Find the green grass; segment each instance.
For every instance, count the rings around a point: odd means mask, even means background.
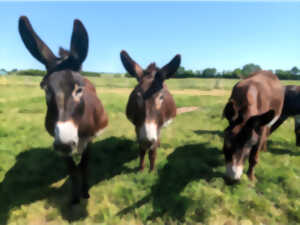
[[[73,208],[69,208],[70,185],[65,166],[60,158],[51,150],[52,140],[44,128],[44,119],[46,107],[43,92],[39,87],[40,78],[34,77],[13,76],[0,79],[0,224],[105,224],[109,225],[124,224],[159,224],[163,225],[192,224],[226,225],[271,224],[300,224],[300,151],[296,148],[293,130],[293,120],[290,119],[271,136],[268,143],[268,152],[260,153],[260,162],[256,168],[257,182],[251,183],[244,174],[239,184],[231,186],[225,184],[223,177],[225,171],[222,151],[222,131],[227,124],[225,120],[221,120],[221,113],[230,91],[224,96],[205,96],[193,95],[188,91],[184,94],[175,94],[175,99],[178,107],[187,106],[199,106],[201,110],[179,115],[173,123],[162,131],[161,146],[158,150],[158,156],[155,173],[150,173],[146,170],[141,173],[136,171],[139,162],[138,155],[138,146],[135,140],[134,128],[126,118],[124,113],[129,89],[137,83],[134,79],[114,78],[95,78],[91,79],[96,86],[99,95],[109,115],[110,123],[104,134],[95,140],[92,150],[92,158],[90,162],[90,199]],[[170,79],[167,83],[170,90],[190,89],[195,90],[211,90],[215,87],[229,90],[238,80],[222,80],[216,85],[215,79],[192,79],[174,80]],[[289,82],[289,84],[300,84],[300,82]],[[122,94],[122,88],[126,91]],[[147,159],[147,169],[149,164]]]

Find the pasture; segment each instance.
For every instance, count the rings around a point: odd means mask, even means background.
[[[257,182],[251,183],[244,174],[239,184],[230,186],[225,184],[223,177],[225,169],[222,151],[223,139],[223,130],[227,125],[227,121],[221,119],[222,110],[229,96],[231,88],[238,80],[194,79],[173,79],[166,81],[170,91],[174,96],[177,107],[197,106],[198,110],[178,115],[172,124],[162,130],[161,143],[158,153],[155,172],[148,174],[149,164],[147,159],[145,172],[137,172],[138,162],[138,146],[135,140],[134,128],[126,118],[124,112],[129,93],[136,83],[136,79],[122,78],[91,78],[109,116],[109,126],[103,134],[95,140],[92,149],[92,156],[89,168],[90,199],[73,208],[69,208],[70,186],[63,161],[52,150],[52,139],[44,129],[44,118],[46,109],[44,93],[39,87],[40,77],[18,76],[0,77],[0,224],[27,224],[31,225],[52,224],[89,224],[126,225],[159,224],[163,225],[190,224],[226,225],[299,224],[300,218],[300,152],[295,145],[294,124],[292,119],[287,120],[269,139],[267,152],[260,152],[260,160],[256,168]],[[300,84],[300,82],[288,81],[283,84]]]

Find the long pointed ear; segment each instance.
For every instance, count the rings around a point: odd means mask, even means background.
[[[120,54],[121,60],[123,64],[123,65],[129,74],[136,78],[139,82],[143,75],[143,70],[129,55],[125,50],[122,50]]]
[[[28,18],[25,16],[21,16],[19,19],[19,32],[24,43],[26,47],[32,55],[34,57],[39,61],[46,66],[47,70],[55,66],[57,59],[56,57],[48,47],[39,37],[35,32],[32,27],[30,23]]]
[[[266,125],[271,122],[274,118],[275,114],[275,111],[271,109],[265,113],[255,116],[250,117],[246,123],[245,127],[249,128],[250,129],[256,129],[262,126]]]
[[[231,101],[229,101],[226,105],[223,111],[223,117],[222,115],[223,119],[225,117],[229,122],[230,124],[236,116],[237,113],[234,107],[234,103]]]
[[[159,73],[161,77],[161,79],[163,79],[164,80],[169,78],[176,73],[176,72],[180,65],[181,59],[181,57],[178,53],[172,60],[161,69],[160,68]]]
[[[75,65],[79,68],[85,59],[86,59],[88,51],[88,34],[84,26],[80,20],[76,19],[77,20],[74,20],[73,30],[71,40],[70,54],[77,65]]]

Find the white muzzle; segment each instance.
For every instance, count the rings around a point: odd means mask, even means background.
[[[228,163],[227,165],[226,163],[226,174],[230,179],[235,180],[239,180],[243,172],[243,165],[233,165],[232,163]]]
[[[72,120],[68,120],[70,121],[61,122],[57,122],[55,129],[55,141],[56,143],[60,143],[66,145],[68,145],[77,146],[78,144],[79,139],[78,134],[78,129],[77,127]]]
[[[157,141],[158,137],[157,130],[157,125],[155,123],[151,122],[152,123],[144,123],[139,129],[139,135],[138,137],[140,141],[146,141],[153,142]]]

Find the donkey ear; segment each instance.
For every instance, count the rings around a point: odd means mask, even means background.
[[[236,115],[237,112],[236,111],[234,107],[234,103],[231,101],[227,103],[223,111],[223,118],[225,117],[229,122],[230,123],[231,123]]]
[[[178,53],[172,60],[161,69],[160,68],[159,73],[161,77],[163,80],[166,79],[170,78],[171,76],[175,74],[180,65],[181,59],[181,57]]]
[[[143,70],[129,55],[125,50],[122,50],[120,54],[121,60],[123,64],[123,65],[129,74],[136,78],[139,82],[143,74]]]
[[[250,117],[246,123],[245,127],[247,127],[251,129],[256,129],[262,126],[264,126],[271,122],[274,118],[275,114],[275,112],[274,110],[270,110],[265,113],[255,116]]]
[[[57,59],[56,57],[48,47],[39,37],[35,32],[32,27],[30,23],[28,18],[25,16],[21,16],[19,19],[19,32],[24,43],[26,47],[32,55],[34,57],[39,61],[46,66],[47,70],[51,69],[50,68],[55,66]]]
[[[70,54],[76,65],[77,63],[76,67],[80,68],[81,65],[86,58],[88,51],[88,35],[86,30],[84,26],[80,20],[76,19],[77,20],[74,20],[73,30],[71,40]]]

